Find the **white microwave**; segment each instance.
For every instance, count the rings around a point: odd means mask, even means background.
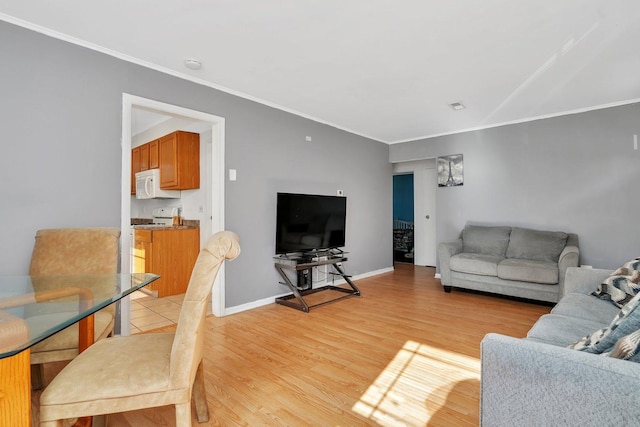
[[[157,199],[180,198],[181,195],[179,190],[165,190],[160,188],[160,169],[152,169],[140,172],[135,174],[136,186],[136,199]]]

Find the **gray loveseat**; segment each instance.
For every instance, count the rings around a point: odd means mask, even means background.
[[[439,243],[438,252],[441,282],[446,292],[450,292],[452,287],[464,288],[529,299],[551,302],[557,302],[561,296],[566,269],[578,266],[579,258],[578,236],[574,234],[559,232],[543,231],[516,227],[467,225],[456,242]]]
[[[550,313],[541,317],[529,331],[526,338],[520,339],[497,334],[488,334],[481,343],[481,426],[627,426],[640,424],[640,363],[608,357],[567,348],[571,344],[597,330],[608,326],[621,310],[612,303],[590,295],[611,272],[607,270],[576,268],[568,268],[566,277],[563,297]]]

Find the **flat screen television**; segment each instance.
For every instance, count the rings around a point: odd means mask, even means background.
[[[277,193],[276,239],[276,254],[282,254],[300,252],[320,251],[343,247],[345,246],[346,202],[346,197],[304,194]]]

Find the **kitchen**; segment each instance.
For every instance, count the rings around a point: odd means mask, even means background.
[[[192,269],[200,249],[201,244],[211,232],[210,193],[209,179],[211,159],[211,126],[201,122],[139,109],[132,109],[132,127],[136,133],[131,135],[131,198],[130,213],[131,271],[136,272],[153,272],[160,275],[162,279],[131,300],[131,332],[148,329],[153,325],[154,316],[150,313],[139,314],[140,303],[150,307],[170,307],[174,313],[186,289]],[[172,320],[173,314],[163,316]]]

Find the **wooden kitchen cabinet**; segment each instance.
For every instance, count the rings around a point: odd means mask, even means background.
[[[136,194],[136,190],[135,175],[138,172],[147,170],[152,168],[150,165],[150,144],[149,143],[136,147],[132,149],[131,168],[131,194],[134,195]]]
[[[196,189],[200,188],[200,147],[199,134],[190,132],[180,131],[176,131],[159,139],[159,153],[160,187],[164,189],[181,190]]]
[[[141,171],[140,158],[140,147],[135,147],[137,148],[132,149],[131,170],[131,194],[134,195],[136,194],[136,187],[135,174]]]
[[[200,250],[199,229],[195,228],[184,229],[134,230],[133,267],[134,273],[152,273],[160,275],[161,278],[145,287],[161,297],[185,293],[187,288],[191,273]]]
[[[140,147],[140,171],[145,171],[149,169],[150,169],[149,162],[149,144],[145,144],[141,146]]]
[[[200,189],[200,141],[199,134],[182,131],[176,131],[161,138],[147,143],[132,149],[131,195],[136,195],[135,182],[135,173],[151,169],[160,169],[160,185],[161,189],[179,190]]]
[[[148,142],[149,150],[149,169],[152,169],[159,168],[159,140],[156,140],[149,143]]]

